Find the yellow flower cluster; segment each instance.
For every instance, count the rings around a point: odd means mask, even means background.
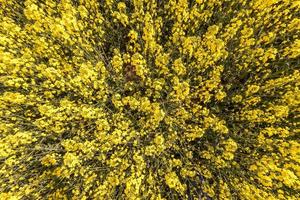
[[[130,1],[120,0],[0,0],[0,200],[43,199],[106,199],[151,200],[196,199],[295,200],[300,199],[300,90],[300,0],[134,0]]]

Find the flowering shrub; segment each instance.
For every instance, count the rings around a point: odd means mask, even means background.
[[[121,1],[101,0],[0,0],[0,185],[0,199],[211,199],[300,199],[300,147],[299,128],[300,94],[299,90],[300,76],[300,0],[168,0],[164,1],[144,0]]]

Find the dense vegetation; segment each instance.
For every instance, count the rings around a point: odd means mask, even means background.
[[[299,128],[300,94],[299,90],[300,76],[300,0],[160,0],[0,0],[0,200],[31,199],[171,199],[258,199],[275,200],[300,198],[300,151]]]

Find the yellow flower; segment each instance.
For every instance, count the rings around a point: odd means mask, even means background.
[[[43,165],[48,166],[55,165],[57,163],[55,154],[47,154],[46,156],[42,157],[41,162]]]
[[[76,154],[67,152],[64,156],[63,158],[64,160],[63,159],[64,165],[65,165],[70,168],[73,168],[80,164],[80,160],[79,160],[77,155]]]
[[[19,93],[7,92],[6,92],[1,96],[1,100],[11,103],[20,104],[25,103],[26,99],[26,96],[23,95]]]
[[[157,135],[154,139],[154,143],[157,145],[162,145],[164,142],[164,137],[160,135]]]

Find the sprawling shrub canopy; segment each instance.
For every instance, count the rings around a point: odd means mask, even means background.
[[[195,199],[300,199],[300,152],[299,129],[300,94],[299,90],[300,76],[300,0],[294,0],[125,0],[0,0],[0,199]]]

